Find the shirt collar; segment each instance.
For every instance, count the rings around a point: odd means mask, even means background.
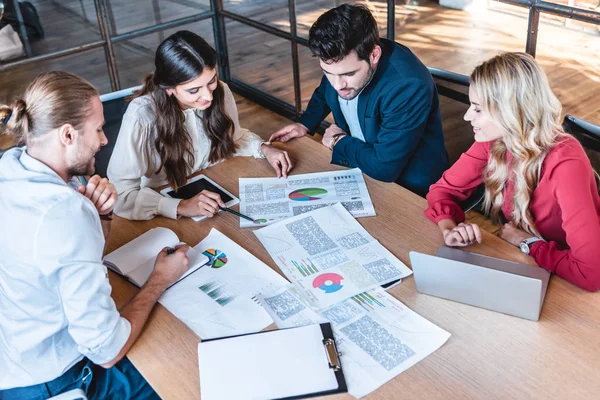
[[[19,160],[24,167],[29,171],[36,172],[41,174],[50,176],[55,179],[62,184],[64,184],[76,189],[79,185],[78,180],[73,176],[69,182],[65,182],[55,171],[45,164],[35,158],[31,156],[27,153],[27,148],[23,146]]]

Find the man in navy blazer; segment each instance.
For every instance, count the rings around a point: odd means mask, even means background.
[[[335,122],[326,130],[322,141],[324,145],[332,150],[332,163],[348,167],[358,167],[366,174],[377,180],[397,183],[422,196],[426,195],[430,185],[436,182],[449,165],[444,142],[437,90],[429,70],[408,48],[389,40],[379,38],[377,25],[375,19],[366,7],[344,4],[321,15],[311,28],[309,35],[309,46],[314,56],[319,57],[324,76],[319,87],[315,91],[299,122],[282,128],[271,136],[270,141],[286,141],[315,131],[326,116],[332,111]]]

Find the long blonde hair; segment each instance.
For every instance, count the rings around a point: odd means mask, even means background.
[[[22,97],[18,99],[11,105],[0,105],[0,134],[15,135],[20,144],[26,144],[39,138],[43,138],[45,134],[65,124],[71,124],[78,130],[90,114],[90,101],[94,96],[98,96],[98,92],[91,83],[74,74],[62,71],[53,71],[40,74],[29,84]]]
[[[504,200],[502,192],[510,178],[514,184],[513,212],[510,217],[517,228],[524,230],[535,236],[541,237],[535,226],[535,222],[530,210],[532,194],[539,182],[543,161],[558,139],[566,135],[560,124],[562,105],[550,88],[546,75],[533,58],[525,53],[503,53],[479,65],[470,76],[470,83],[481,102],[484,109],[495,123],[504,130],[505,134],[492,145],[488,162],[483,174],[485,189],[483,207],[497,224]],[[513,156],[511,165],[507,165],[507,150]]]

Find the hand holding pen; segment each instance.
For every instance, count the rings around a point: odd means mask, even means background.
[[[187,244],[179,244],[172,248],[170,247],[166,247],[158,254],[153,271],[147,283],[152,282],[157,284],[164,289],[168,288],[171,284],[175,282],[187,271],[189,265],[189,261],[187,254],[189,247]]]

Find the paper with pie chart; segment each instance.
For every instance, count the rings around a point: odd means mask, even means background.
[[[354,296],[358,294],[410,275],[412,271],[369,234],[341,204],[337,204],[292,217],[255,231],[254,232],[273,259],[310,307],[316,310],[324,309]],[[309,192],[307,196],[316,196],[316,192]]]
[[[189,327],[202,339],[245,334],[259,331],[270,325],[273,321],[260,304],[257,297],[260,293],[271,291],[289,284],[282,276],[216,229],[212,229],[208,236],[193,248],[208,258],[208,262],[201,268],[191,274],[163,295],[158,301]]]
[[[288,178],[240,178],[239,183],[240,205],[240,213],[253,218],[253,222],[240,218],[240,227],[253,227],[270,225],[284,219],[337,203],[341,203],[355,218],[376,215],[362,172],[358,168],[349,170],[324,172],[289,176]]]

